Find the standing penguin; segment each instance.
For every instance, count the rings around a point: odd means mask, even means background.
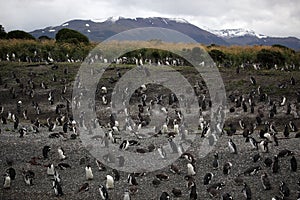
[[[55,195],[58,196],[62,196],[63,194],[62,188],[60,184],[57,180],[53,180],[52,184],[54,191]]]
[[[219,165],[219,160],[218,162],[219,157],[217,151],[214,155],[213,165],[212,163],[213,167],[213,169],[218,169]]]
[[[187,169],[188,173],[187,174],[191,176],[194,176],[196,174],[194,165],[190,163],[189,164],[188,162],[187,167],[188,171]]]
[[[85,168],[86,180],[92,180],[93,178],[93,173],[90,165],[87,165]]]
[[[226,162],[223,167],[223,173],[224,175],[228,175],[229,174],[232,167],[232,163],[230,162]]]
[[[4,181],[3,188],[6,189],[10,189],[11,185],[11,179],[8,173],[6,173],[4,177]]]
[[[204,185],[208,185],[211,181],[214,175],[211,173],[206,173],[203,180]]]
[[[237,154],[237,149],[236,144],[231,140],[233,139],[229,139],[228,144],[229,148],[231,152],[231,153],[236,154]]]
[[[66,158],[65,153],[62,147],[59,147],[58,149],[59,159],[61,160],[65,160],[67,157]]]
[[[131,185],[138,185],[137,181],[135,177],[135,174],[133,173],[129,174],[128,177],[127,182]]]
[[[271,184],[269,179],[267,173],[263,173],[261,176],[261,182],[263,186],[264,190],[271,190]]]
[[[125,190],[123,200],[131,200],[129,191],[127,190]]]
[[[11,180],[15,180],[16,174],[16,172],[14,168],[11,167],[7,169],[6,172],[7,173],[8,173],[11,179]]]
[[[105,186],[104,186],[100,184],[99,187],[99,192],[102,199],[103,200],[109,200],[109,197],[108,192]]]
[[[50,152],[51,148],[50,146],[46,145],[45,147],[44,145],[42,152],[44,159],[47,159],[48,157],[48,153]]]
[[[281,181],[280,183],[280,187],[279,188],[280,192],[283,197],[289,197],[290,195],[290,190],[284,181]]]
[[[114,187],[114,180],[112,176],[111,175],[107,175],[106,178],[106,188],[109,189],[113,189]]]
[[[172,150],[172,153],[178,153],[178,148],[174,141],[173,142],[172,138],[168,138],[168,141]]]
[[[49,176],[53,176],[55,172],[54,165],[52,164],[48,164],[47,169],[47,175]]]
[[[252,198],[252,193],[250,188],[245,182],[244,184],[244,188],[242,189],[242,193],[243,193],[246,199],[247,200],[251,200]]]
[[[279,169],[279,162],[277,154],[276,156],[275,154],[274,159],[272,166],[272,172],[274,173],[278,173]]]
[[[191,188],[190,196],[190,200],[196,200],[197,199],[197,195],[196,184],[194,183]]]
[[[160,197],[160,200],[169,200],[170,198],[170,196],[167,192],[163,192]]]
[[[291,166],[291,170],[292,172],[296,172],[297,170],[297,161],[295,157],[296,156],[292,156],[292,158],[290,160]]]
[[[286,138],[288,138],[290,133],[289,132],[289,126],[286,124],[284,128],[284,129],[283,133]]]

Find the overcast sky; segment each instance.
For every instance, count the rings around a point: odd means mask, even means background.
[[[74,19],[104,19],[113,16],[118,16],[134,18],[135,17],[175,17],[183,18],[200,27],[208,27],[212,29],[241,28],[251,29],[258,33],[270,36],[295,36],[300,38],[300,0],[201,0],[106,0],[9,0],[0,0],[0,22],[4,27],[6,31],[18,29],[28,31],[46,27],[60,25],[69,20]]]

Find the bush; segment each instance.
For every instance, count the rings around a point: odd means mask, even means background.
[[[82,43],[89,44],[89,39],[84,35],[77,31],[70,29],[65,28],[60,30],[59,30],[55,37],[55,38],[57,42],[62,42],[76,44]]]
[[[35,38],[30,34],[24,31],[18,30],[13,30],[15,31],[11,31],[7,33],[7,39],[22,39],[35,40]]]
[[[7,35],[7,33],[5,31],[3,26],[1,24],[0,26],[0,39],[5,39]]]

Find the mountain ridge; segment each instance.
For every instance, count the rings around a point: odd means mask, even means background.
[[[55,34],[62,28],[68,28],[76,30],[87,36],[92,41],[100,42],[120,32],[135,28],[148,27],[160,27],[175,30],[187,35],[196,41],[203,44],[208,45],[212,44],[229,46],[232,45],[271,45],[278,44],[286,46],[295,50],[300,50],[300,40],[295,37],[272,37],[256,33],[256,31],[244,29],[232,29],[214,30],[207,28],[201,28],[190,23],[186,20],[181,18],[171,18],[155,17],[143,18],[139,17],[135,18],[111,17],[106,19],[86,20],[80,19],[76,19],[65,22],[57,26],[49,26],[45,28],[35,30],[30,32],[33,36],[37,38],[43,35],[47,36],[51,38],[55,38]]]

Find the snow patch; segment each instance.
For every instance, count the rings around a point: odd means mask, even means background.
[[[69,25],[69,23],[65,23],[65,24],[60,25],[64,27]]]
[[[90,33],[91,32],[89,29],[86,31]]]
[[[182,18],[170,18],[170,20],[172,20],[178,23],[190,23],[188,21]]]
[[[86,28],[87,27],[91,26],[89,24],[85,24]]]
[[[217,30],[213,30],[206,28],[204,28],[208,31],[218,36],[226,38],[240,37],[245,36],[251,36],[256,37],[261,39],[262,38],[266,38],[267,36],[260,34],[255,33],[253,30],[241,29],[243,28],[237,29],[227,29]]]
[[[57,30],[53,29],[50,29],[49,32],[55,32]]]

